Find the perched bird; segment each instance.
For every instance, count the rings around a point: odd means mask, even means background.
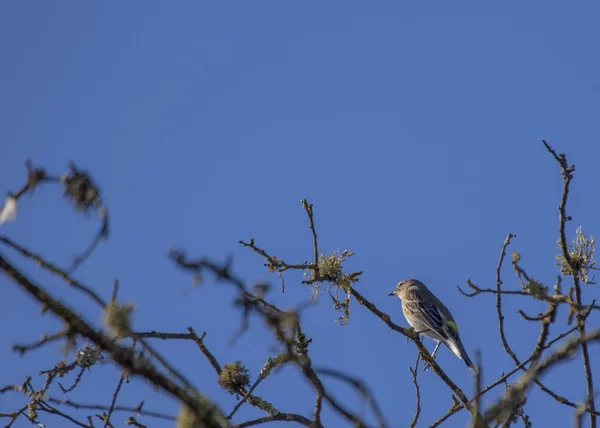
[[[414,328],[418,334],[422,334],[438,342],[432,354],[433,358],[441,343],[445,345],[458,357],[463,360],[470,369],[475,370],[473,365],[465,350],[460,338],[457,325],[452,315],[446,306],[421,282],[415,279],[409,279],[400,282],[389,296],[396,296],[401,299],[403,313],[410,326]]]

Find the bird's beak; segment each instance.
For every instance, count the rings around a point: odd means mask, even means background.
[[[387,295],[389,296],[395,296],[395,292],[392,292]]]

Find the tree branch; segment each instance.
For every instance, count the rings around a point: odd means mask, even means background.
[[[226,425],[225,418],[214,405],[205,400],[201,403],[195,395],[191,395],[175,383],[158,372],[152,364],[140,356],[136,356],[131,348],[122,348],[102,333],[93,329],[64,305],[49,295],[41,288],[35,285],[8,262],[5,257],[0,254],[0,269],[7,276],[38,301],[43,304],[52,312],[64,320],[73,331],[90,340],[109,354],[114,361],[122,367],[127,369],[130,374],[143,377],[154,385],[187,405],[203,423],[210,427],[220,428]]]

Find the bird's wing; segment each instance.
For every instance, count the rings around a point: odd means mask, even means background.
[[[418,307],[422,316],[422,318],[427,327],[438,334],[444,339],[448,339],[446,332],[446,329],[444,329],[444,319],[443,315],[434,304],[429,303],[421,299],[414,302]]]

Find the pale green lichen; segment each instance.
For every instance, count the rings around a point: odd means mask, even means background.
[[[218,382],[221,387],[231,394],[240,395],[242,390],[250,386],[250,375],[247,369],[242,365],[240,361],[237,362],[226,364],[223,368],[219,376]]]
[[[343,314],[336,320],[345,325],[349,319],[349,309],[351,284],[358,281],[359,272],[348,274],[344,272],[343,265],[344,261],[354,255],[351,251],[345,250],[341,253],[337,249],[328,255],[321,252],[318,260],[317,271],[313,268],[308,269],[304,274],[306,281],[310,284],[311,288],[310,296],[313,301],[317,299],[323,282],[329,282],[327,290],[334,303],[334,309]]]
[[[104,325],[119,339],[125,338],[131,336],[131,316],[134,311],[135,307],[133,304],[129,303],[120,304],[115,300],[111,300],[102,313],[102,320]]]
[[[580,225],[576,231],[576,236],[572,244],[568,246],[568,251],[571,261],[570,265],[561,251],[556,257],[557,261],[556,264],[563,275],[572,275],[577,271],[581,279],[584,284],[595,284],[594,280],[594,276],[589,277],[589,270],[598,270],[595,267],[596,261],[594,260],[595,246],[595,239],[591,234],[589,237],[584,234]],[[561,248],[559,239],[558,246]]]

